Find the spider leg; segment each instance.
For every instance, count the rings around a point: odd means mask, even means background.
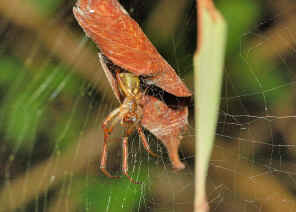
[[[147,141],[146,136],[145,136],[141,127],[138,127],[137,129],[139,134],[141,138],[142,143],[147,152],[151,155],[155,157],[159,157],[159,155],[151,151],[150,147]]]
[[[120,121],[121,117],[119,114],[120,114],[120,108],[118,108],[116,109],[110,113],[103,123],[102,126],[102,127],[104,131],[104,140],[103,151],[101,157],[100,168],[103,173],[108,177],[113,178],[118,178],[121,176],[112,176],[106,169],[107,158],[108,150],[108,146],[107,144],[108,138],[115,124],[119,121]],[[111,122],[111,123],[108,129],[108,124]]]
[[[120,107],[117,108],[110,113],[105,120],[102,125],[102,127],[104,131],[104,140],[108,140],[107,139],[111,133],[113,128],[115,125],[121,118],[119,115],[120,113]],[[109,127],[108,126],[109,123],[111,123]]]
[[[130,94],[130,92],[126,87],[119,76],[120,72],[118,70],[116,73],[116,78],[120,88],[124,91],[125,94]]]
[[[141,182],[137,182],[132,179],[128,174],[128,137],[124,137],[123,140],[123,147],[122,145],[123,153],[123,157],[122,170],[124,174],[130,181],[131,182],[135,184],[141,184]]]
[[[108,149],[107,142],[104,142],[103,150],[101,158],[100,168],[101,170],[107,177],[112,178],[120,178],[120,176],[114,176],[109,173],[106,169],[107,155]]]

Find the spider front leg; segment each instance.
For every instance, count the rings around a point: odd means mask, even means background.
[[[128,138],[126,135],[123,139],[123,146],[122,144],[123,155],[122,170],[124,174],[130,181],[131,182],[135,184],[141,184],[141,182],[134,181],[128,174]]]
[[[159,155],[155,154],[157,153],[152,152],[146,138],[145,134],[143,132],[142,128],[139,126],[137,129],[139,134],[141,138],[142,143],[147,152],[154,157],[159,157]]]
[[[118,178],[121,176],[112,176],[106,169],[107,158],[108,150],[108,146],[107,142],[108,138],[112,131],[115,124],[121,120],[120,112],[120,108],[117,108],[109,114],[105,120],[102,125],[102,127],[104,131],[104,142],[103,149],[101,157],[100,168],[103,173],[108,177],[113,178]],[[108,124],[110,123],[110,125],[108,128]]]

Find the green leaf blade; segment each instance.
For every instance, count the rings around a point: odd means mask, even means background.
[[[195,164],[196,172],[196,186],[195,207],[195,211],[207,211],[208,207],[205,189],[208,166],[212,150],[214,143],[220,98],[221,89],[223,74],[224,61],[226,37],[226,24],[223,18],[219,14],[214,18],[207,8],[202,8],[199,18],[201,18],[200,23],[201,25],[199,34],[201,41],[199,44],[198,51],[194,57],[194,70],[195,92],[195,114],[196,136],[196,160]]]

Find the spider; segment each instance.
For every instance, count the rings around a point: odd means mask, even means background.
[[[120,93],[124,98],[124,99],[121,105],[110,113],[105,120],[102,125],[104,132],[104,141],[103,150],[101,158],[100,168],[103,173],[107,176],[111,178],[119,178],[119,176],[112,176],[106,169],[107,156],[108,148],[107,144],[108,142],[108,138],[111,133],[114,126],[120,121],[120,125],[124,127],[124,132],[123,143],[122,147],[123,153],[122,169],[123,173],[132,183],[139,184],[139,182],[134,181],[128,174],[128,136],[132,134],[134,130],[137,130],[141,138],[144,147],[148,153],[155,157],[159,156],[151,151],[148,143],[146,138],[144,134],[140,123],[143,115],[141,101],[143,95],[140,89],[140,82],[139,78],[135,75],[131,73],[122,72],[116,71],[116,78],[118,85]]]

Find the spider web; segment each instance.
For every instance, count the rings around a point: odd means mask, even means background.
[[[32,0],[26,5],[17,0],[13,3],[6,1],[1,2],[0,37],[0,105],[0,211],[173,211],[192,211],[194,190],[194,149],[193,102],[190,106],[189,129],[182,142],[180,153],[182,160],[186,165],[186,169],[179,172],[173,172],[164,146],[150,132],[144,131],[153,151],[162,157],[153,159],[144,149],[136,133],[129,137],[129,174],[143,185],[132,185],[126,178],[110,179],[101,174],[98,168],[103,139],[101,124],[108,113],[119,106],[103,72],[99,67],[95,45],[84,36],[72,15],[73,1],[47,1],[43,4]],[[211,211],[295,211],[295,173],[294,169],[295,151],[295,97],[294,93],[295,73],[294,25],[295,19],[295,6],[287,0],[276,3],[272,1],[255,2],[253,1],[216,1],[229,24],[229,35],[224,82],[215,147],[209,169],[208,190]],[[192,57],[195,47],[195,6],[193,1],[159,1],[153,3],[136,0],[120,2],[140,24],[161,53],[176,70],[192,90]],[[122,129],[117,126],[110,139],[107,169],[114,175],[121,175],[121,151]]]

